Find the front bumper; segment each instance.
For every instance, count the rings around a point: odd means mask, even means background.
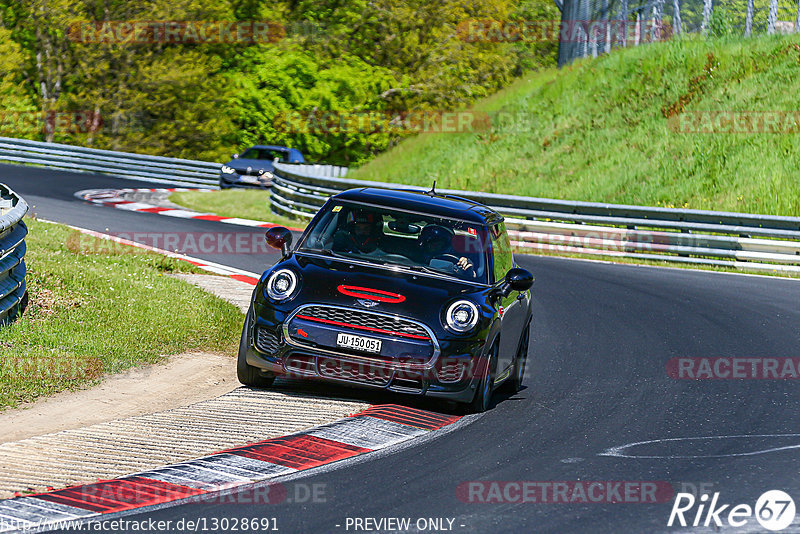
[[[269,188],[272,184],[272,174],[270,173],[260,176],[256,176],[236,173],[230,174],[220,173],[220,185],[224,187],[235,187],[258,188]]]
[[[461,402],[471,402],[480,378],[478,370],[483,346],[481,340],[438,340],[431,331],[431,342],[428,346],[416,339],[398,341],[389,335],[374,332],[366,334],[383,342],[382,354],[376,355],[331,347],[330,336],[336,333],[329,325],[321,325],[317,328],[305,321],[296,318],[299,308],[286,316],[256,317],[248,337],[247,363],[274,374],[296,378],[327,381],[361,387],[382,389],[398,393],[432,397]],[[350,331],[343,327],[338,330],[365,336],[366,332]],[[299,336],[298,329],[307,337]]]

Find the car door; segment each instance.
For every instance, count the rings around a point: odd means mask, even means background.
[[[512,364],[517,350],[524,323],[527,307],[527,302],[524,298],[520,299],[520,293],[515,291],[504,297],[498,297],[496,306],[501,319],[501,329],[497,373],[497,378],[503,378]],[[514,265],[510,242],[505,224],[501,222],[490,227],[493,257],[493,270],[495,283],[499,283],[504,279],[506,274]]]

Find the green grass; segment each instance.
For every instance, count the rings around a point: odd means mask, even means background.
[[[76,389],[95,383],[105,374],[116,373],[136,365],[159,362],[168,355],[197,350],[235,354],[241,330],[242,316],[237,308],[189,284],[163,274],[178,271],[195,271],[190,264],[130,247],[117,246],[85,236],[62,226],[30,220],[26,257],[30,303],[24,314],[11,324],[0,328],[0,409],[65,390]]]
[[[169,200],[181,206],[192,210],[211,213],[227,217],[236,217],[268,222],[290,227],[305,227],[307,221],[300,221],[275,214],[270,210],[269,191],[248,189],[230,189],[225,190],[206,192],[193,191],[171,193]]]
[[[501,92],[479,103],[474,109],[487,112],[492,119],[492,128],[484,132],[428,134],[411,137],[351,174],[352,178],[428,186],[435,178],[438,187],[577,200],[791,215],[800,215],[800,133],[709,134],[679,133],[670,128],[666,115],[683,101],[685,110],[796,111],[800,90],[800,36],[772,36],[743,40],[706,40],[696,37],[618,51],[594,60],[582,60],[560,71],[549,70],[531,74]]]

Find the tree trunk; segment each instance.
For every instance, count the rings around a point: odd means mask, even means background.
[[[712,0],[704,0],[703,17],[701,28],[701,32],[704,33],[707,31],[710,17],[713,9]]]
[[[621,0],[620,13],[620,20],[621,24],[620,33],[621,33],[620,40],[620,45],[626,48],[628,40],[627,32],[628,26],[628,15],[629,17],[628,8],[628,4],[627,0]]]
[[[774,34],[776,25],[777,18],[778,0],[771,0],[768,18],[768,34]]]
[[[793,29],[793,32],[796,33],[800,32],[800,1],[798,1],[798,9],[795,22]]]

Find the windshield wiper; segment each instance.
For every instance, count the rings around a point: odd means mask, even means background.
[[[422,272],[439,275],[452,276],[452,274],[423,265],[410,265],[388,261],[381,260],[380,257],[373,257],[361,255],[335,252],[330,249],[300,249],[299,252],[310,252],[324,256],[348,259],[353,259],[377,265],[385,266],[396,267],[417,272]]]
[[[428,266],[420,265],[402,265],[402,267],[413,271],[424,272],[441,275],[446,275],[449,273],[432,268]]]

